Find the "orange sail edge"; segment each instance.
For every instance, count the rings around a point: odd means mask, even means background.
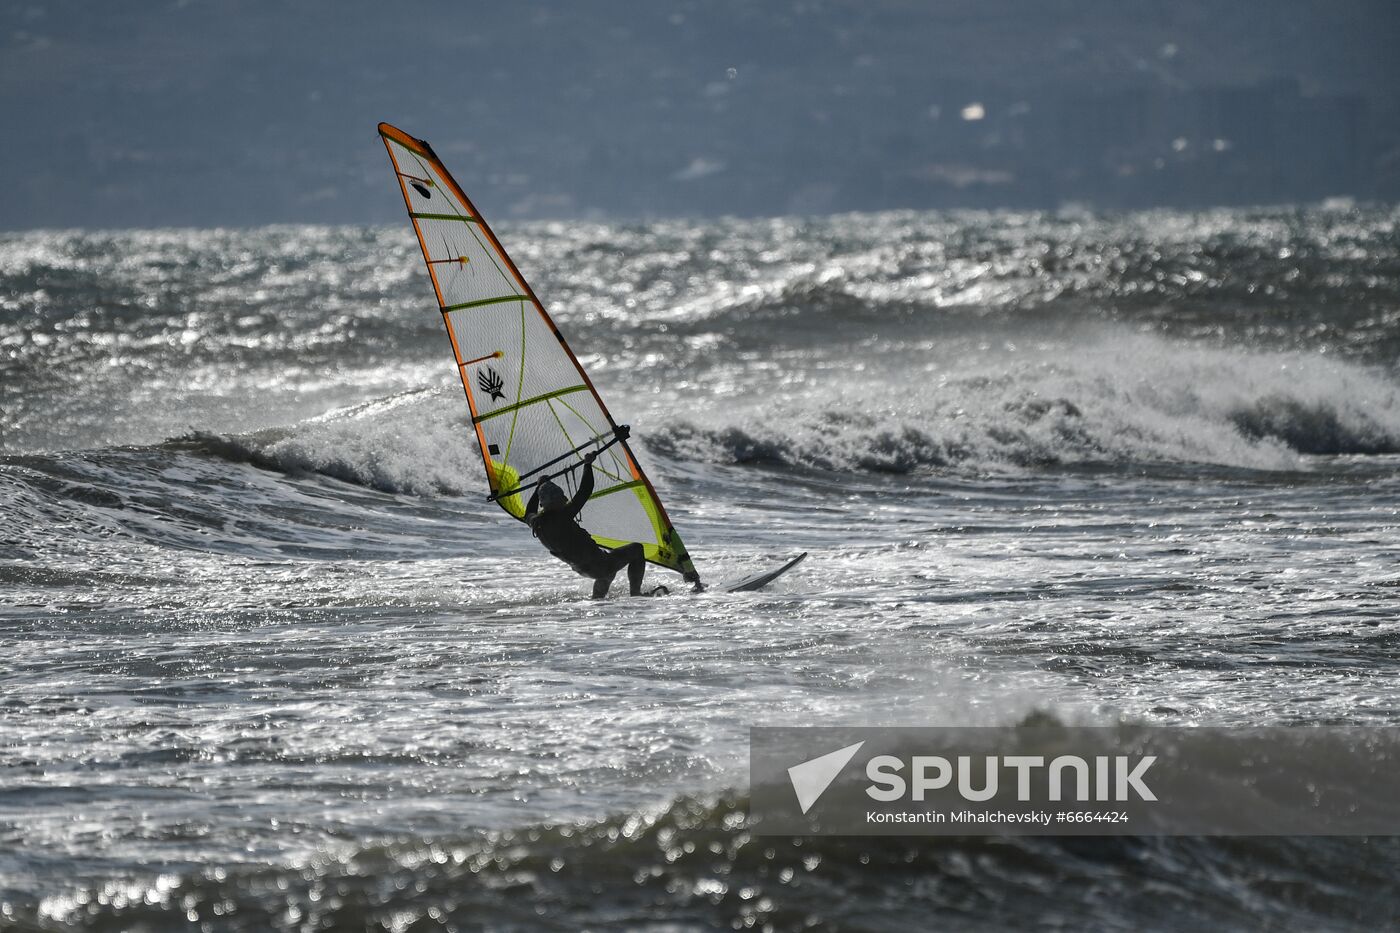
[[[459,303],[462,299],[449,296],[451,274],[441,279],[433,253],[441,244],[425,236],[425,228],[443,216],[415,211],[414,198],[421,205],[429,194],[419,183],[412,186],[419,194],[411,196],[407,179],[421,181],[411,163],[417,161],[427,175],[436,175],[449,199],[458,202],[453,209],[459,216],[445,219],[467,221],[478,235],[478,242],[498,259],[510,276],[503,284],[512,292],[519,292],[521,301],[529,304],[553,337],[549,342],[566,356],[596,407],[593,417],[605,422],[612,432],[618,431],[618,425],[563,335],[500,241],[426,140],[418,138],[387,122],[380,122],[376,128],[384,141],[441,310],[468,403],[489,486],[493,493],[512,484],[502,481],[513,472],[510,443],[492,444],[483,430],[483,421],[494,414],[482,415],[478,408],[491,408],[495,400],[475,396],[468,368],[489,358],[499,360],[502,355],[498,350],[479,357],[479,350],[464,350],[477,328],[474,318],[460,335],[454,331],[452,312],[459,312],[469,304],[483,304],[488,302]],[[699,576],[689,552],[666,512],[655,489],[626,440],[619,443],[627,472],[646,489],[646,512],[652,512],[654,536],[650,544],[644,539],[631,536],[625,540],[640,540],[647,548],[649,562],[680,572],[687,581],[699,584]],[[519,510],[498,499],[498,504],[516,519],[520,518]],[[514,417],[510,422],[510,439],[515,439]],[[409,163],[410,174],[400,164],[400,156]],[[525,325],[522,317],[521,333],[523,357]],[[391,142],[407,152],[396,154]],[[460,266],[470,268],[464,255]],[[523,358],[519,365],[523,371],[525,364]],[[612,538],[603,529],[600,534]]]
[[[408,148],[415,150],[421,155],[430,156],[431,148],[426,142],[415,137],[386,122],[380,122],[377,127],[379,135],[393,140]]]
[[[458,343],[449,318],[445,314],[443,319],[460,379],[472,418],[473,430],[475,434],[490,488],[493,495],[498,489],[498,475],[488,455],[488,446],[483,432],[475,420],[477,414],[476,405],[471,393],[467,374]],[[429,252],[421,227],[413,214],[412,207],[398,161],[387,141],[391,139],[402,142],[399,137],[413,139],[385,122],[379,124],[381,137],[385,138],[385,148],[394,169],[404,203],[425,261],[428,260]],[[432,263],[428,262],[426,266],[435,295],[440,307],[443,301],[442,294]]]

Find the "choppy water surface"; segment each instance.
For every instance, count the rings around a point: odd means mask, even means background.
[[[1392,210],[1282,211],[1119,216],[886,214],[801,221],[522,226],[501,231],[639,448],[703,575],[712,580],[805,549],[810,561],[765,593],[599,602],[484,498],[465,407],[409,230],[300,228],[0,235],[0,682],[0,927],[394,929],[654,926],[663,929],[952,926],[1370,928],[1397,915],[1395,840],[845,840],[756,838],[746,821],[746,729],[755,724],[1011,724],[1038,710],[1066,721],[1228,725],[1317,722],[1400,725],[1400,232]]]

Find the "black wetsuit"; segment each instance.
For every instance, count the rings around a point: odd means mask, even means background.
[[[595,580],[593,596],[598,599],[606,595],[617,572],[628,566],[630,591],[633,596],[641,595],[641,584],[645,569],[645,555],[641,544],[634,543],[612,550],[599,546],[578,522],[577,517],[593,492],[594,482],[592,463],[588,461],[577,492],[567,504],[558,508],[539,510],[539,486],[535,490],[527,504],[524,517],[535,535],[554,556],[566,562],[578,573]]]

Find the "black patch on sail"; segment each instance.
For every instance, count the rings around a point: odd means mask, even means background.
[[[488,366],[481,368],[478,372],[478,385],[481,391],[487,393],[492,400],[504,400],[505,395],[503,391],[504,383],[502,377],[492,368]]]
[[[498,456],[500,452],[498,444],[493,443],[488,445],[488,452],[494,456]]]
[[[431,199],[431,193],[429,189],[421,183],[414,180],[411,185],[417,192],[425,198]]]

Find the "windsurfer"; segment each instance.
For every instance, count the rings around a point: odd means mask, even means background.
[[[598,545],[578,521],[578,516],[594,490],[593,463],[597,456],[596,450],[583,459],[583,476],[572,499],[550,480],[536,487],[527,504],[524,518],[534,534],[554,556],[567,563],[578,573],[594,580],[593,598],[600,599],[606,596],[616,573],[626,566],[631,596],[642,596],[641,586],[645,570],[644,546],[636,542],[614,549],[608,549]],[[618,427],[618,436],[625,439],[626,426]]]

